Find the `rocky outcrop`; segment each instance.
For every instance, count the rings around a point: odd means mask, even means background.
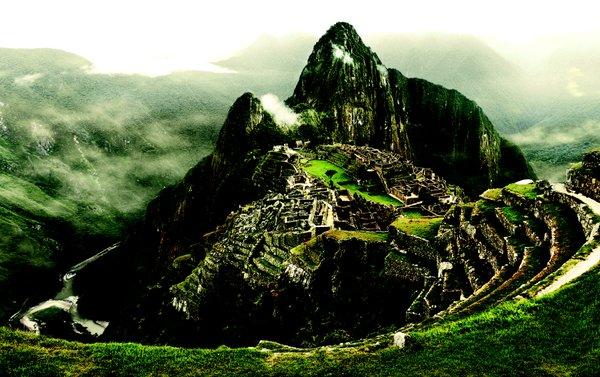
[[[582,162],[574,165],[567,173],[567,187],[583,194],[597,201],[600,201],[600,151],[592,151],[584,155]]]
[[[399,117],[387,69],[378,58],[363,42],[352,26],[346,23],[338,23],[329,29],[325,35],[317,42],[300,77],[294,93],[286,102],[299,112],[311,109],[324,115],[321,124],[313,125],[320,130],[319,134],[328,135],[329,141],[357,144],[389,149],[406,157],[411,157],[410,147],[404,124]]]

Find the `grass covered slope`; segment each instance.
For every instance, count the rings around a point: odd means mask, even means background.
[[[326,160],[311,160],[304,166],[304,170],[311,175],[321,180],[328,185],[333,186],[339,189],[344,189],[353,194],[358,195],[369,201],[379,204],[397,206],[403,203],[384,192],[383,193],[377,192],[370,192],[361,186],[348,175],[346,170]]]
[[[386,376],[391,375],[430,375],[443,376],[466,375],[596,375],[600,372],[600,322],[596,321],[600,314],[600,301],[596,294],[600,287],[600,270],[597,268],[573,283],[546,297],[529,301],[510,302],[460,320],[449,320],[411,334],[413,345],[404,349],[392,348],[379,349],[330,347],[302,352],[269,352],[251,348],[236,349],[220,348],[212,350],[146,346],[135,344],[83,344],[51,339],[0,328],[0,374],[12,376],[45,376],[78,375],[102,376],[219,375],[277,376],[284,375],[356,375]]]
[[[430,240],[434,239],[443,220],[443,217],[400,217],[390,225],[406,233]]]

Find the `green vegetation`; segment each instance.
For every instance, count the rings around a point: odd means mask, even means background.
[[[141,215],[146,204],[162,188],[178,181],[199,160],[210,152],[229,105],[242,92],[242,88],[216,74],[182,73],[154,78],[137,75],[111,75],[90,73],[90,63],[81,57],[57,50],[39,49],[26,50],[0,49],[0,291],[6,292],[0,301],[0,321],[4,320],[23,303],[25,297],[33,298],[54,286],[56,270],[88,256],[115,239],[127,225]]]
[[[514,183],[506,186],[505,185],[505,189],[509,191],[520,195],[528,199],[535,199],[541,194],[537,188],[536,183],[522,184],[518,184]]]
[[[343,240],[356,239],[367,241],[376,242],[384,242],[388,240],[388,232],[362,231],[351,231],[335,229],[336,230],[331,230],[325,233],[325,236],[330,237],[343,241]]]
[[[364,231],[365,230],[352,231],[336,229],[325,232],[319,236],[311,238],[311,239],[291,249],[289,253],[300,256],[304,254],[307,248],[311,248],[315,246],[320,238],[325,237],[329,237],[334,238],[340,241],[355,239],[371,242],[386,242],[389,236],[388,232]]]
[[[306,172],[331,186],[348,190],[351,194],[358,195],[368,200],[379,204],[397,206],[401,204],[401,202],[384,193],[373,193],[366,191],[363,187],[359,185],[348,175],[344,169],[328,161],[322,160],[311,160],[303,167]]]
[[[349,231],[336,229],[334,230],[330,230],[303,243],[291,249],[290,252],[295,257],[299,258],[312,268],[316,267],[319,263],[319,256],[324,250],[321,243],[324,238],[331,238],[340,241],[359,240],[370,243],[377,242],[387,242],[389,238],[388,232],[360,231]]]
[[[43,218],[57,218],[67,216],[73,209],[72,204],[66,201],[60,201],[53,198],[46,193],[37,186],[27,181],[5,174],[0,173],[0,202],[3,207],[16,211],[20,211]]]
[[[573,163],[570,165],[570,169],[573,170],[577,170],[582,168],[583,167],[583,163],[581,161],[579,162]]]
[[[493,201],[487,200],[478,200],[477,202],[473,203],[473,214],[481,214],[484,216],[491,216],[493,215],[495,210],[498,206],[498,204]]]
[[[434,239],[443,220],[443,217],[423,217],[419,218],[399,217],[391,225],[403,232],[430,240]]]
[[[590,207],[586,206],[582,208],[584,209],[583,210],[590,215],[591,218],[594,223],[600,223],[600,215],[596,214]]]
[[[600,330],[600,302],[596,293],[600,288],[599,270],[595,270],[557,292],[540,299],[509,302],[462,319],[446,320],[439,324],[410,333],[413,345],[404,349],[390,348],[368,351],[369,347],[316,349],[303,352],[274,353],[251,348],[232,349],[221,347],[213,350],[147,346],[129,343],[83,344],[41,337],[0,327],[0,374],[15,376],[49,376],[70,375],[109,376],[214,375],[284,376],[359,375],[383,376],[396,375],[428,375],[445,376],[468,375],[596,375],[600,373],[600,346],[596,338]]]
[[[499,201],[502,197],[502,189],[500,188],[493,188],[487,190],[480,195],[483,198],[494,201]]]
[[[402,213],[403,216],[409,218],[420,218],[424,216],[422,212],[419,210],[404,210]]]
[[[513,207],[507,206],[501,208],[503,213],[509,221],[515,224],[519,224],[523,222],[525,219],[525,217],[523,213]]]

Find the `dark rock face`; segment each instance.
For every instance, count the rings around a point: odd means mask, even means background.
[[[362,41],[352,26],[345,23],[337,23],[317,43],[301,75],[293,95],[287,102],[294,108],[300,111],[311,108],[317,111],[326,113],[326,120],[321,130],[331,137],[331,141],[378,147],[392,150],[410,158],[410,149],[404,126],[398,118],[387,69],[378,58]]]
[[[270,114],[265,111],[261,104],[260,100],[250,93],[246,93],[237,99],[230,109],[226,120],[220,132],[212,159],[212,168],[215,182],[232,173],[231,169],[236,169],[252,150],[265,150],[270,147],[287,141],[283,131],[278,128]]]
[[[398,71],[386,68],[375,54],[362,41],[352,26],[345,23],[338,23],[333,26],[317,43],[301,75],[293,95],[287,102],[299,113],[309,108],[315,110],[323,116],[317,135],[329,135],[329,141],[367,145],[394,151],[414,160],[417,165],[433,168],[453,183],[459,183],[469,192],[476,193],[486,188],[506,183],[507,176],[520,179],[534,178],[531,170],[517,148],[508,149],[481,108],[458,92],[418,79],[407,78]],[[500,166],[503,159],[512,163]],[[512,153],[504,159],[504,153]]]
[[[500,148],[499,173],[498,184],[501,186],[527,178],[534,179],[536,178],[534,171],[528,163],[519,147],[504,138],[500,138]]]
[[[574,166],[567,173],[567,186],[572,189],[598,201],[600,201],[600,151],[593,151],[584,155],[582,163]]]
[[[393,84],[395,82],[397,102],[402,103],[402,118],[406,119],[408,137],[410,141],[415,163],[421,166],[431,166],[451,182],[459,184],[471,193],[480,191],[499,183],[500,138],[479,106],[456,91],[447,89],[420,79],[407,79],[398,71],[390,70]]]

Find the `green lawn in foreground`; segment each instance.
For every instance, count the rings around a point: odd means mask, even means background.
[[[344,169],[328,161],[322,160],[312,160],[303,166],[304,170],[311,175],[321,180],[327,184],[332,184],[336,187],[342,189],[347,189],[351,194],[358,195],[368,200],[380,204],[396,206],[401,205],[401,202],[385,193],[371,193],[366,191],[361,187],[348,175]],[[332,175],[328,175],[327,172],[336,172]]]
[[[510,302],[463,319],[449,320],[429,328],[411,333],[415,345],[405,349],[387,348],[370,352],[357,349],[321,349],[298,353],[271,353],[251,348],[231,349],[223,347],[211,350],[139,345],[130,343],[85,344],[45,338],[0,327],[0,376],[58,376],[65,375],[88,376],[239,376],[398,376],[402,375],[461,376],[467,375],[516,376],[555,376],[572,375],[591,376],[600,374],[600,304],[597,293],[600,289],[600,272],[597,268],[572,284],[547,297],[528,301]]]

